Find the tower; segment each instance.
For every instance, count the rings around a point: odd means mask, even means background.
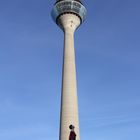
[[[80,0],[57,0],[55,4],[54,5],[52,12],[52,16],[54,20],[61,29],[63,30],[64,34],[64,47],[63,66],[62,86],[61,101],[61,107],[60,126],[60,136],[59,140],[69,140],[70,131],[68,126],[72,125],[75,127],[76,139],[76,140],[80,140],[79,128],[78,109],[77,93],[76,74],[75,60],[74,41],[74,33],[76,29],[80,26],[85,19],[86,13],[86,8],[85,8]]]

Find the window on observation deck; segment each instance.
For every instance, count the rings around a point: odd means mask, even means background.
[[[65,2],[67,1],[60,3],[58,3],[56,7],[57,7],[57,9],[60,13],[63,12],[74,12],[79,13],[79,9],[81,8],[81,5],[78,3],[71,1]]]

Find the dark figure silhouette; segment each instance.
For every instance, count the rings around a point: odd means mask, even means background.
[[[72,125],[69,126],[69,127],[71,131],[70,130],[69,140],[76,140],[76,134],[74,130],[75,127]]]

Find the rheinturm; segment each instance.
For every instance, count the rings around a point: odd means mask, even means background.
[[[86,15],[86,9],[83,4],[80,0],[57,0],[55,4],[54,5],[52,12],[52,16],[54,20],[61,29],[63,30],[64,34],[64,49],[63,64],[62,83],[61,104],[60,125],[60,135],[59,140],[71,140],[76,138],[76,140],[80,140],[79,124],[78,109],[77,89],[76,72],[75,60],[74,39],[74,33],[77,28],[82,24],[85,19]]]

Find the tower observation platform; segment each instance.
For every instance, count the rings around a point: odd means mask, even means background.
[[[61,15],[68,13],[74,14],[78,16],[80,18],[81,22],[82,23],[85,19],[87,13],[86,9],[80,0],[57,0],[55,4],[54,5],[52,12],[52,16],[54,21],[58,24],[58,20]]]

